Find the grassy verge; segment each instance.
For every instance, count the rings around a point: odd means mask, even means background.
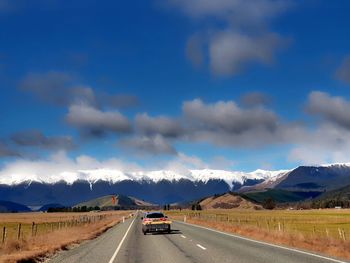
[[[128,217],[131,211],[117,211],[113,212],[93,213],[54,213],[50,214],[36,213],[14,214],[5,214],[0,217],[0,230],[3,231],[4,226],[6,229],[6,238],[2,243],[3,232],[0,242],[0,262],[15,262],[43,257],[62,249],[66,249],[70,246],[81,242],[85,240],[92,239],[96,237],[121,221],[123,217]],[[18,225],[21,224],[20,231]]]
[[[345,259],[350,259],[350,210],[315,210],[293,211],[265,211],[225,210],[210,210],[201,212],[185,211],[170,211],[167,213],[172,219],[183,220],[186,215],[186,222],[204,226],[253,238],[253,239],[262,240],[272,243],[309,250]]]

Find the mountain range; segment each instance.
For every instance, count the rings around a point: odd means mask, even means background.
[[[28,212],[32,210],[28,207],[24,205],[17,203],[9,201],[6,201],[0,200],[0,213],[18,212]]]
[[[102,196],[117,193],[122,195],[133,196],[139,199],[158,204],[165,204],[199,199],[211,195],[224,193],[229,191],[250,192],[265,192],[272,189],[287,192],[300,192],[299,196],[309,197],[307,193],[312,193],[311,198],[322,192],[336,189],[346,185],[350,185],[350,164],[333,164],[318,166],[301,166],[291,170],[270,171],[258,170],[249,173],[233,171],[215,170],[206,169],[202,170],[193,170],[183,173],[168,171],[133,172],[127,173],[115,170],[105,170],[101,169],[72,172],[54,176],[48,175],[43,178],[34,175],[29,178],[19,176],[13,177],[0,177],[0,195],[3,200],[21,203],[30,206],[51,203],[57,203],[69,206]]]

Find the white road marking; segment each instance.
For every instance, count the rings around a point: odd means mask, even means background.
[[[182,238],[186,238],[186,236],[182,235],[181,236]]]
[[[137,214],[131,223],[122,239],[113,255],[109,262],[109,263],[113,263],[113,262],[115,259],[125,239],[132,226],[134,222],[137,217]]]
[[[197,247],[202,248],[200,249],[205,250],[207,249],[199,244],[197,244]]]
[[[179,221],[175,221],[178,223],[196,227],[204,229],[221,234],[228,236],[235,237],[235,238],[244,240],[268,246],[286,250],[315,257],[322,259],[323,259],[338,263],[348,263],[345,261],[343,261],[327,257],[312,253],[296,249],[285,247],[269,243],[261,241],[259,241],[251,239],[236,235],[227,233],[209,228],[192,224],[188,223],[186,223]]]

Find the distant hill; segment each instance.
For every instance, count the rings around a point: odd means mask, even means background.
[[[274,200],[277,203],[289,203],[301,201],[314,198],[320,195],[323,192],[315,191],[291,191],[280,189],[267,189],[269,190],[261,191],[247,192],[241,195],[246,197],[259,203],[263,203],[266,200],[270,198]]]
[[[203,199],[199,202],[200,207],[204,210],[209,209],[236,209],[234,208],[241,209],[262,209],[261,205],[260,205],[249,200],[238,194],[231,192],[229,192],[224,194],[211,196]]]
[[[150,207],[155,206],[154,204],[140,200],[136,198],[123,195],[106,195],[108,196],[103,196],[98,198],[83,202],[76,205],[74,206],[76,207],[80,207],[84,206],[89,207],[95,207],[97,206],[101,208],[106,207]]]
[[[339,206],[345,208],[350,208],[350,185],[347,185],[347,186],[334,190],[326,192],[322,194],[312,202],[312,207],[315,208],[334,208],[335,206]]]
[[[51,203],[53,204],[47,204],[41,207],[38,211],[46,211],[50,208],[60,208],[65,207],[64,205],[56,203]]]
[[[347,185],[347,186],[334,190],[326,192],[325,192],[321,195],[320,195],[318,199],[336,199],[349,201],[350,199],[350,185]]]
[[[332,190],[343,187],[345,185],[350,185],[350,166],[348,165],[334,164],[336,165],[323,166],[319,167],[305,166],[301,166],[295,169],[288,174],[289,175],[277,185],[273,188],[288,190],[293,191],[317,191]]]
[[[7,201],[1,201],[0,199],[0,213],[15,212],[30,212],[31,210],[30,208],[24,205],[18,203]]]

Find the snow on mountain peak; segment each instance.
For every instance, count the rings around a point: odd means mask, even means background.
[[[334,166],[343,167],[350,167],[350,163],[330,163],[328,164],[323,164],[319,166],[322,167],[336,167]]]
[[[260,176],[262,180],[263,179],[271,179],[275,178],[280,175],[288,172],[291,170],[282,170],[270,171],[259,169],[255,171],[250,173],[251,174],[254,176]]]
[[[115,183],[126,180],[139,181],[144,180],[157,183],[162,180],[177,181],[184,179],[192,181],[201,181],[206,183],[210,180],[223,180],[232,188],[234,183],[244,184],[245,181],[249,179],[265,180],[269,178],[272,178],[282,171],[269,171],[259,170],[249,173],[237,171],[213,170],[212,169],[190,170],[186,174],[168,170],[124,172],[118,169],[100,168],[96,168],[94,169],[88,169],[72,171],[49,171],[46,173],[42,171],[38,172],[33,170],[29,173],[21,173],[1,174],[0,179],[0,184],[12,185],[30,181],[31,182],[47,183],[52,184],[61,181],[71,184],[79,180],[89,182],[91,189],[93,184],[99,181],[106,181],[111,183]]]

